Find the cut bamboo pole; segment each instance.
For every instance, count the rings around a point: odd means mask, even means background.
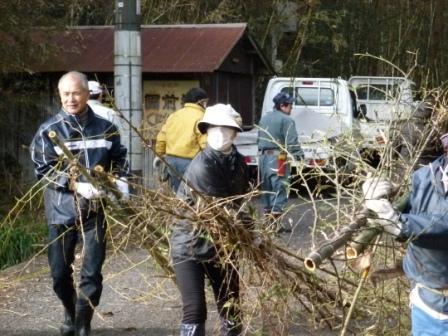
[[[311,252],[305,260],[304,263],[307,270],[313,272],[319,267],[324,260],[330,257],[335,251],[348,242],[348,241],[352,236],[354,232],[358,231],[360,227],[364,226],[366,223],[366,216],[361,216],[354,219],[350,224],[345,227],[338,233],[336,237],[327,242],[323,244],[316,250]]]
[[[346,249],[346,255],[347,259],[354,259],[364,252],[364,251],[371,243],[382,231],[381,226],[374,227],[372,226],[367,228],[358,234],[349,245]],[[394,207],[399,211],[403,211],[407,205],[409,197],[409,193],[405,193],[394,203]]]
[[[377,227],[369,227],[362,230],[349,244],[346,249],[346,257],[348,260],[357,258],[361,254],[363,253],[366,248],[370,245],[377,235],[383,231]]]
[[[87,181],[96,186],[97,182],[90,174],[87,168],[80,164],[79,164],[78,160],[70,151],[65,145],[62,140],[58,137],[56,132],[54,131],[50,131],[49,130],[48,135],[51,141],[55,143],[62,151],[64,155],[65,155],[72,165],[74,165],[78,168],[80,173],[87,179]]]

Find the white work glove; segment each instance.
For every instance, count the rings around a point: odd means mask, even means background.
[[[153,160],[153,168],[154,170],[158,169],[160,165],[162,162],[162,161],[157,155]]]
[[[119,192],[121,193],[121,200],[124,201],[129,201],[130,196],[129,189],[129,184],[126,178],[122,177],[123,178],[116,179],[115,183]]]
[[[77,182],[76,185],[76,192],[86,199],[95,199],[103,197],[105,194],[103,190],[100,190],[94,187],[91,183],[83,182]]]
[[[164,182],[168,180],[169,178],[168,170],[167,166],[160,158],[156,156],[153,161],[153,168],[157,175],[160,182]]]
[[[364,203],[367,208],[377,214],[378,218],[372,220],[376,223],[380,224],[386,232],[396,236],[400,235],[401,229],[401,224],[399,220],[399,215],[392,205],[388,200],[384,199],[377,199],[375,200],[366,200]]]
[[[367,178],[363,184],[362,187],[364,198],[367,200],[376,200],[381,198],[385,198],[390,195],[394,188],[392,184],[389,180],[383,178],[377,177],[372,178]]]

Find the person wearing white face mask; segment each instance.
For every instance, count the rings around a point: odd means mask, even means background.
[[[216,149],[214,150],[220,151],[226,154],[231,152],[233,141],[236,135],[235,129],[223,126],[216,126],[214,127],[210,127],[207,132],[208,138],[207,142],[211,148]]]
[[[183,316],[180,333],[181,336],[205,336],[206,308],[204,284],[205,276],[209,278],[215,296],[221,323],[221,336],[236,336],[241,334],[242,330],[240,313],[238,308],[239,290],[239,282],[238,271],[234,268],[237,263],[233,260],[223,264],[218,261],[216,251],[220,249],[206,237],[203,231],[196,228],[192,221],[184,219],[174,224],[171,237],[171,254],[177,282],[183,300]],[[232,144],[237,132],[242,131],[240,115],[229,105],[217,104],[207,108],[203,118],[198,124],[199,131],[203,134],[207,133],[207,147],[192,160],[184,176],[184,181],[180,184],[177,195],[181,199],[187,201],[193,205],[196,201],[195,195],[191,192],[191,188],[204,195],[220,198],[246,194],[250,190],[248,170],[243,157]]]

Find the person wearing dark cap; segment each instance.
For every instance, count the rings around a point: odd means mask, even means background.
[[[262,200],[265,214],[277,222],[278,231],[288,231],[279,224],[279,220],[287,203],[290,173],[290,168],[287,162],[287,158],[299,159],[303,159],[303,153],[298,138],[295,122],[290,116],[292,110],[294,98],[285,92],[280,92],[273,98],[274,106],[274,110],[262,116],[259,124],[258,143],[258,147],[260,154],[260,160],[259,164],[262,194]]]
[[[204,336],[207,315],[204,283],[205,277],[209,278],[217,304],[221,325],[221,336],[234,336],[241,335],[242,329],[240,311],[238,307],[239,291],[239,278],[235,260],[220,261],[218,257],[219,247],[207,237],[207,233],[200,229],[195,222],[189,219],[182,219],[174,223],[170,241],[172,258],[178,287],[181,293],[183,306],[183,314],[180,336]],[[229,105],[217,104],[207,108],[203,119],[199,122],[198,126],[201,133],[207,133],[207,147],[192,160],[184,176],[184,181],[180,185],[177,196],[193,206],[198,206],[207,202],[199,202],[201,195],[223,198],[246,194],[250,188],[247,167],[242,156],[236,149],[233,142],[238,132],[242,131],[241,125],[242,121],[240,115]],[[227,204],[223,207],[232,207],[234,204]],[[193,218],[187,214],[186,218]],[[198,192],[193,194],[192,189]],[[243,215],[243,211],[238,214]]]
[[[189,164],[199,151],[205,148],[206,144],[206,135],[200,133],[197,127],[197,122],[203,118],[208,99],[207,93],[202,88],[192,88],[186,94],[184,100],[184,106],[170,115],[162,127],[156,138],[156,148],[155,150],[157,155],[153,163],[156,168],[161,162],[158,156],[165,156],[165,159],[169,166],[168,173],[171,187],[174,192],[177,191],[180,181]]]

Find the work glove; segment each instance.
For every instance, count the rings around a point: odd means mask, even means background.
[[[159,167],[162,163],[162,161],[157,155],[153,160],[153,169],[155,170],[159,169]]]
[[[393,207],[391,203],[386,199],[377,199],[373,200],[366,200],[364,203],[367,208],[377,214],[377,219],[373,219],[374,222],[381,225],[386,232],[393,235],[398,236],[401,231],[401,224],[399,220],[399,215],[397,211]]]
[[[116,186],[118,190],[121,194],[121,200],[124,201],[129,201],[130,195],[129,188],[129,184],[127,180],[127,178],[123,177],[121,178],[117,178],[115,182]]]
[[[362,187],[364,198],[367,200],[375,200],[388,197],[392,192],[394,188],[391,182],[387,179],[378,177],[372,178],[367,178],[363,184]]]
[[[160,182],[166,182],[169,178],[168,168],[166,164],[158,157],[155,157],[153,161],[153,170],[157,172],[158,178]]]
[[[75,190],[78,194],[87,199],[97,199],[102,197],[106,195],[105,194],[103,190],[100,190],[95,187],[90,183],[84,182],[77,182],[76,184],[76,188]]]

